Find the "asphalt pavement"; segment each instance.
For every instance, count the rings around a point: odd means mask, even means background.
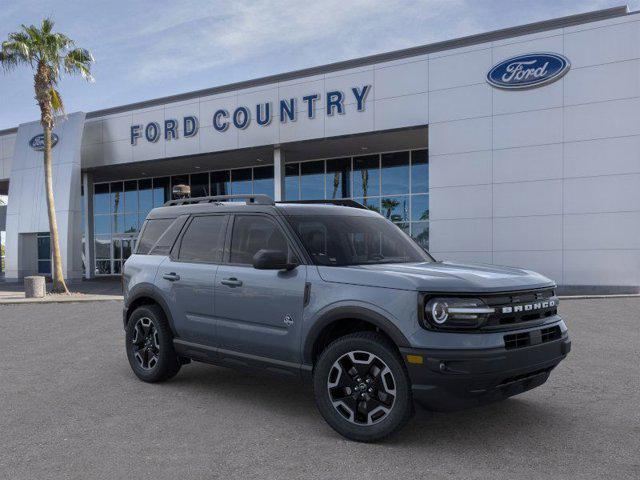
[[[573,340],[573,350],[544,386],[501,403],[454,413],[432,413],[418,409],[413,421],[400,434],[381,444],[359,444],[345,440],[327,426],[315,409],[310,389],[302,384],[199,364],[186,365],[170,383],[147,385],[135,379],[125,358],[120,302],[0,306],[0,478],[13,479],[281,479],[437,479],[441,478],[496,479],[640,478],[640,298],[568,300],[560,304]]]

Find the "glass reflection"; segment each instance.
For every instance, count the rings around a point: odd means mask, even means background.
[[[330,199],[334,199],[349,198],[351,195],[351,158],[342,158],[340,159],[335,159],[327,160],[326,167],[326,196]]]
[[[397,153],[382,154],[381,161],[382,168],[381,172],[382,178],[382,195],[404,194],[409,193],[409,152],[395,152]]]
[[[379,155],[368,155],[370,156],[354,157],[353,162],[353,194],[357,197],[379,196],[380,192],[380,180]]]
[[[312,162],[305,162],[301,163],[301,174],[300,181],[301,199],[306,200],[325,199],[324,182],[324,161],[314,161]]]
[[[400,196],[398,197],[386,197],[381,199],[381,213],[388,219],[394,222],[404,222],[409,220],[409,196]]]

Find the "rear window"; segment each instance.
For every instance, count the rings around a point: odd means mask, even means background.
[[[138,242],[138,246],[136,252],[138,254],[149,254],[152,248],[169,227],[176,219],[172,218],[168,218],[164,219],[153,219],[147,220]]]
[[[222,255],[224,244],[224,239],[228,217],[225,215],[211,215],[209,216],[197,216],[193,218],[182,238],[178,257],[180,261],[187,262],[221,263]]]

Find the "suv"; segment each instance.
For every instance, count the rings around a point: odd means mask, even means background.
[[[317,407],[328,424],[345,437],[359,441],[377,441],[400,429],[412,417],[414,400],[430,409],[449,410],[506,398],[544,384],[552,370],[571,350],[566,325],[559,315],[554,282],[536,273],[521,269],[483,265],[463,265],[435,260],[403,231],[377,213],[349,200],[318,202],[276,202],[264,195],[209,197],[171,201],[151,211],[144,223],[135,254],[127,260],[124,270],[124,322],[128,360],[134,373],[146,383],[170,379],[190,360],[308,379],[312,383]]]

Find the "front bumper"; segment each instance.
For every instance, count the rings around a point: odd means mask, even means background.
[[[460,349],[427,349],[405,348],[400,349],[411,379],[414,400],[430,409],[443,411],[460,409],[492,402],[513,396],[541,385],[546,381],[552,369],[566,357],[571,348],[571,343],[565,331],[559,339],[550,342],[509,350],[502,348],[464,350]],[[408,354],[414,362],[421,357],[423,364],[408,362]]]

